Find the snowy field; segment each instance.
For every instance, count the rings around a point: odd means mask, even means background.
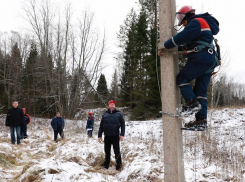
[[[32,118],[32,122],[28,127],[28,132],[29,138],[22,141],[22,145],[14,145],[10,144],[10,137],[9,128],[4,126],[4,119],[1,119],[0,128],[0,182],[14,181],[29,182],[33,181],[56,182],[63,182],[90,181],[94,182],[119,181],[164,181],[162,126],[161,119],[145,121],[126,121],[126,128],[125,141],[121,142],[121,150],[123,166],[121,171],[115,171],[115,164],[114,153],[112,149],[112,161],[109,170],[104,169],[100,166],[104,159],[103,144],[97,142],[97,135],[99,120],[95,124],[94,138],[88,138],[85,129],[86,121],[74,120],[66,120],[65,135],[65,140],[59,140],[58,144],[53,141],[53,131],[50,125],[51,120],[47,119]],[[240,182],[245,181],[245,165],[244,161],[245,153],[245,109],[225,109],[221,110],[213,110],[209,112],[209,130],[205,132],[201,132],[183,131],[185,175],[187,182],[220,182],[224,181],[235,182]],[[187,118],[187,121],[193,118]]]

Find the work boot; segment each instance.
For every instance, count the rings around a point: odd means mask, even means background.
[[[117,166],[116,164],[116,170],[120,170],[122,165],[118,164]]]
[[[192,113],[200,111],[202,108],[201,104],[200,104],[196,98],[194,99],[192,99],[186,102],[186,103],[182,108],[182,113],[187,114],[192,114]]]
[[[206,130],[207,126],[207,120],[204,118],[201,119],[201,118],[198,119],[197,117],[195,121],[191,121],[191,122],[185,124],[184,127],[189,128],[194,128],[200,130]]]
[[[102,165],[105,169],[108,169],[109,168],[109,164],[108,164],[104,162]]]

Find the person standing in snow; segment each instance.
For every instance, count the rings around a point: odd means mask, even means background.
[[[54,141],[57,142],[59,141],[57,139],[58,135],[59,133],[60,135],[63,140],[64,136],[64,132],[63,130],[65,126],[65,122],[63,118],[61,117],[59,112],[56,112],[56,116],[52,119],[51,124],[52,127],[54,131]]]
[[[21,126],[21,139],[26,139],[27,137],[27,125],[30,124],[31,120],[30,116],[28,116],[30,115],[26,113],[26,109],[25,108],[21,109],[23,110],[24,117],[24,121]]]
[[[159,55],[161,55],[160,52],[172,52],[167,50],[178,46],[179,51],[186,51],[187,56],[188,60],[185,66],[181,70],[177,76],[176,82],[184,98],[186,103],[182,110],[186,111],[190,111],[197,112],[195,116],[196,120],[184,125],[188,128],[193,127],[197,127],[205,130],[207,126],[207,89],[213,72],[215,67],[219,65],[219,61],[216,54],[214,45],[212,43],[214,39],[213,35],[218,34],[219,30],[219,22],[212,16],[208,13],[200,14],[196,15],[195,10],[190,6],[184,6],[176,13],[176,17],[178,22],[178,26],[182,26],[186,27],[180,32],[176,35],[169,39],[164,43],[164,48],[159,48]],[[193,91],[190,82],[195,79],[195,85]]]
[[[98,135],[98,141],[102,143],[102,133],[104,132],[105,137],[104,138],[105,161],[102,166],[108,169],[110,164],[111,149],[111,145],[113,145],[114,152],[117,165],[116,166],[116,170],[120,169],[122,165],[122,161],[120,152],[120,148],[119,141],[123,141],[125,132],[125,122],[122,113],[115,108],[116,104],[116,102],[112,100],[108,102],[108,109],[103,115],[100,124]],[[120,127],[121,129],[121,134],[119,131]]]
[[[91,112],[88,113],[88,118],[86,127],[87,133],[89,137],[92,137],[92,135],[94,124],[94,117],[92,115],[94,114]]]
[[[15,135],[14,133],[16,129],[17,139],[17,144],[19,144],[21,143],[20,138],[21,140],[21,126],[24,121],[24,116],[23,111],[22,109],[18,107],[18,102],[16,101],[15,100],[12,104],[13,107],[10,109],[9,109],[7,114],[6,121],[5,125],[10,127],[11,139],[11,143],[14,144],[15,144]]]

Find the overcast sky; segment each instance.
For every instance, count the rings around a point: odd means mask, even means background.
[[[237,81],[245,83],[245,61],[243,51],[245,52],[245,37],[244,33],[245,29],[245,25],[244,12],[244,0],[237,0],[235,1],[225,0],[176,0],[177,10],[184,5],[190,5],[196,9],[196,13],[210,12],[220,23],[220,32],[217,37],[222,48],[222,52],[226,52],[230,61],[229,65],[228,74],[236,79]],[[137,9],[138,5],[135,3],[139,0],[70,0],[74,10],[77,12],[84,10],[84,8],[89,8],[95,15],[95,23],[97,24],[101,31],[106,30],[108,47],[108,51],[104,61],[108,66],[104,72],[110,85],[112,75],[116,66],[116,62],[114,58],[115,54],[119,51],[116,46],[117,36],[116,34],[119,30],[120,25],[122,25],[127,15],[133,7]],[[0,14],[0,30],[1,32],[13,30],[17,31],[22,29],[26,26],[23,19],[20,15],[24,0],[0,0],[1,9]],[[51,0],[60,4],[66,4],[67,0]]]

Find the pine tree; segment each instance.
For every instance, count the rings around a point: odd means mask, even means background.
[[[120,107],[120,103],[118,101],[119,89],[118,78],[117,71],[116,68],[112,78],[111,89],[110,88],[109,98],[107,99],[116,101],[118,107],[119,105]]]
[[[20,54],[20,50],[17,43],[15,43],[11,50],[11,54],[10,58],[11,66],[9,69],[13,70],[12,71],[11,77],[12,81],[12,98],[13,100],[17,100],[20,99],[21,93],[21,86],[20,79],[21,81],[22,64],[22,59]]]
[[[104,103],[107,103],[109,93],[106,80],[105,77],[105,75],[103,74],[101,74],[99,79],[98,81],[98,85],[96,90],[97,90],[96,98],[97,104],[98,102],[97,106],[102,107],[104,106]]]
[[[29,55],[25,63],[25,67],[23,71],[22,82],[21,80],[22,90],[22,96],[21,101],[23,104],[27,109],[29,114],[35,115],[36,113],[36,105],[40,105],[37,103],[36,102],[36,98],[37,92],[36,94],[37,83],[38,79],[36,73],[37,75],[37,70],[38,52],[36,46],[34,43],[31,43],[31,45]]]
[[[123,62],[124,60],[123,68],[123,72],[120,81],[120,100],[122,105],[130,107],[131,109],[134,107],[133,96],[134,85],[135,69],[137,66],[137,60],[135,59],[136,47],[136,37],[135,39],[136,33],[136,20],[137,16],[135,11],[132,9],[130,13],[127,17],[124,23],[125,25],[120,27],[120,31],[118,35],[118,38],[120,42],[120,46],[123,50]]]
[[[0,49],[0,81],[1,79],[0,86],[0,108],[2,108],[2,110],[0,110],[4,113],[7,113],[8,109],[8,107],[3,107],[5,106],[9,106],[8,104],[8,100],[9,100],[7,92],[8,92],[6,88],[8,84],[5,82],[8,80],[5,80],[6,74],[6,69],[8,66],[7,62],[6,64],[6,59],[5,59],[2,51]]]
[[[132,10],[128,16],[125,21],[124,26],[121,26],[120,36],[118,36],[119,40],[125,44],[120,44],[123,51],[124,66],[123,69],[122,76],[120,80],[120,98],[123,106],[129,106],[132,110],[132,114],[131,116],[135,119],[143,119],[151,117],[155,117],[159,116],[158,111],[161,110],[161,100],[159,91],[158,82],[160,83],[159,77],[157,80],[157,71],[160,75],[160,60],[156,55],[157,35],[157,31],[155,13],[156,3],[148,0],[140,0],[140,4],[141,8],[139,15],[138,15]]]

